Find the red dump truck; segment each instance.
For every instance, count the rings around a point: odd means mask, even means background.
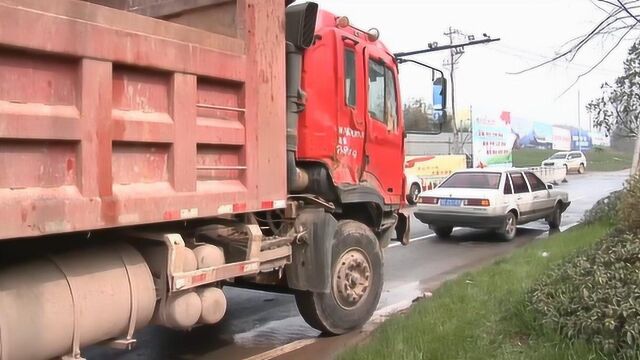
[[[328,334],[340,334],[365,324],[376,308],[383,286],[383,249],[392,238],[407,243],[409,222],[401,210],[406,193],[403,176],[404,132],[396,59],[379,40],[377,30],[363,31],[349,24],[349,19],[318,10],[316,3],[292,5],[282,0],[0,0],[0,321],[0,360],[43,359],[60,356],[79,357],[81,349],[96,342],[127,349],[135,344],[134,331],[151,324],[184,330],[221,321],[227,307],[222,285],[250,286],[294,293],[301,314],[310,325]]]

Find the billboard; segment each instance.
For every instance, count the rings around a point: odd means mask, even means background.
[[[512,132],[511,124],[503,119],[498,120],[488,119],[473,119],[473,126],[472,138],[473,146],[473,167],[512,167],[512,151],[516,137]]]
[[[550,124],[542,122],[532,122],[522,119],[517,119],[512,122],[512,127],[513,131],[517,137],[516,148],[528,148],[551,149],[553,142],[553,128]]]
[[[611,143],[610,142],[610,138],[605,135],[604,133],[594,131],[589,133],[590,138],[591,136],[593,146],[600,146],[609,147]]]
[[[592,139],[588,131],[580,130],[576,128],[571,128],[572,144],[572,150],[576,151],[579,150],[588,150],[592,148]]]
[[[423,189],[432,189],[453,172],[459,170],[466,168],[466,155],[439,155],[435,156],[405,156],[405,176],[408,178],[414,177],[420,179]]]
[[[572,140],[571,131],[568,129],[557,127],[554,126],[552,130],[553,135],[553,149],[561,151],[570,151],[572,147]]]

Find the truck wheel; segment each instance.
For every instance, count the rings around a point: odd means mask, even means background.
[[[550,228],[554,230],[559,228],[561,224],[562,215],[562,211],[561,210],[560,205],[556,205],[552,213],[548,219],[547,222]]]
[[[517,219],[513,211],[506,214],[504,223],[502,227],[499,232],[503,239],[507,241],[511,241],[516,237],[517,229]]]
[[[432,227],[432,229],[436,235],[440,238],[449,238],[453,230],[453,226],[434,226],[436,227]]]
[[[368,227],[361,223],[349,220],[338,222],[332,253],[331,283],[330,291],[326,293],[303,291],[295,293],[297,306],[302,316],[309,325],[327,334],[339,335],[360,327],[370,319],[378,304],[382,290],[383,282],[383,265],[382,254],[376,237]]]
[[[407,202],[411,205],[416,205],[418,202],[418,200],[421,190],[420,186],[417,184],[413,184],[410,188],[409,194],[407,196]]]

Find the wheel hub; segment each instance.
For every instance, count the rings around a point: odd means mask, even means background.
[[[510,235],[516,232],[516,227],[515,218],[513,217],[509,217],[507,220],[506,228],[506,232],[509,236]]]
[[[342,308],[349,309],[356,307],[367,294],[371,283],[371,267],[369,259],[362,250],[353,248],[344,252],[337,263],[334,273],[333,280],[333,294],[337,302]]]

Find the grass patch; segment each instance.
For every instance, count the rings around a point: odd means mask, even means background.
[[[598,224],[590,226],[581,226],[518,250],[511,256],[475,273],[465,274],[439,288],[432,298],[413,307],[407,315],[398,316],[384,323],[376,332],[368,344],[352,349],[341,355],[341,359],[440,359],[444,360],[463,359],[588,359],[601,358],[590,345],[581,342],[569,343],[558,335],[549,332],[537,322],[527,308],[527,292],[534,283],[555,264],[576,251],[589,247],[608,232],[610,226]]]
[[[623,153],[615,151],[609,148],[599,148],[597,147],[585,153],[588,162],[587,167],[587,171],[616,171],[630,168],[633,160],[633,154],[629,153]],[[513,151],[513,163],[515,167],[531,167],[540,166],[541,162],[549,157],[558,151],[554,150],[534,149],[519,149]]]
[[[537,149],[518,149],[513,151],[513,163],[515,167],[535,167],[541,165],[542,161],[546,159],[558,151],[553,150]]]

